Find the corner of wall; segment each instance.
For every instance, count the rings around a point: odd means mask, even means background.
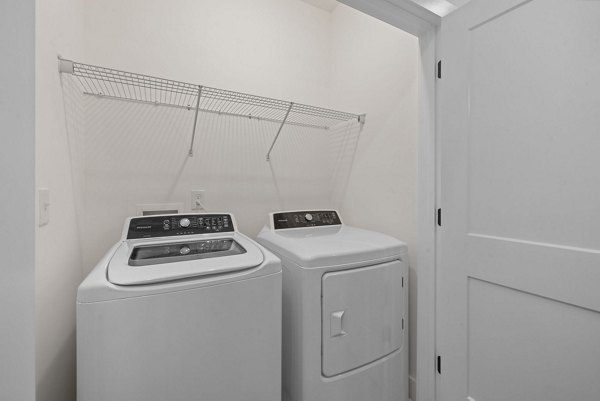
[[[79,169],[73,156],[74,138],[68,129],[74,125],[67,120],[65,109],[70,102],[58,70],[57,56],[76,57],[83,53],[83,0],[59,0],[51,2],[36,1],[36,123],[35,132],[36,154],[36,188],[47,188],[50,193],[50,219],[47,225],[35,226],[36,248],[35,278],[36,320],[36,397],[37,401],[54,400],[75,401],[75,300],[77,288],[81,280],[81,247],[77,222],[77,204],[81,191],[74,181],[74,175]]]

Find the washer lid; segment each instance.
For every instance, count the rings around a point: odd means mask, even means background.
[[[344,225],[302,228],[283,230],[275,230],[265,227],[258,236],[258,242],[281,257],[290,260],[300,266],[310,268],[322,267],[372,261],[397,256],[406,253],[406,244],[388,235]]]
[[[164,282],[201,276],[228,273],[255,267],[263,263],[264,257],[260,249],[250,240],[236,233],[230,233],[207,237],[203,235],[173,238],[169,240],[162,239],[146,240],[131,240],[123,241],[116,251],[108,266],[108,280],[112,283],[118,285],[139,285]]]

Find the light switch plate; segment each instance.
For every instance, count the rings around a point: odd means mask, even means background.
[[[50,214],[50,194],[49,189],[45,188],[39,188],[38,191],[38,202],[39,208],[38,219],[38,223],[40,227],[44,226],[49,224]]]

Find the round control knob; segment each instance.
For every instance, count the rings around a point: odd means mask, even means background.
[[[312,222],[313,218],[312,214],[308,213],[305,215],[305,219],[310,222],[311,220]]]
[[[185,245],[181,247],[179,251],[181,255],[186,255],[190,253],[191,249],[187,246],[185,246]]]
[[[191,223],[189,219],[187,218],[182,218],[179,222],[179,224],[180,226],[185,228],[189,227]]]

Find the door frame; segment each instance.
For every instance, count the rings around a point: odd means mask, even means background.
[[[436,116],[436,59],[438,27],[441,23],[441,17],[421,7],[410,0],[338,0],[338,1],[411,34],[418,38],[420,51],[418,84],[419,104],[418,161],[417,194],[417,261],[412,261],[414,266],[418,266],[417,291],[417,330],[418,336],[416,362],[418,379],[410,377],[411,398],[414,401],[417,394],[419,401],[435,401],[436,371],[436,339],[435,334],[436,312],[436,235],[439,175]]]

